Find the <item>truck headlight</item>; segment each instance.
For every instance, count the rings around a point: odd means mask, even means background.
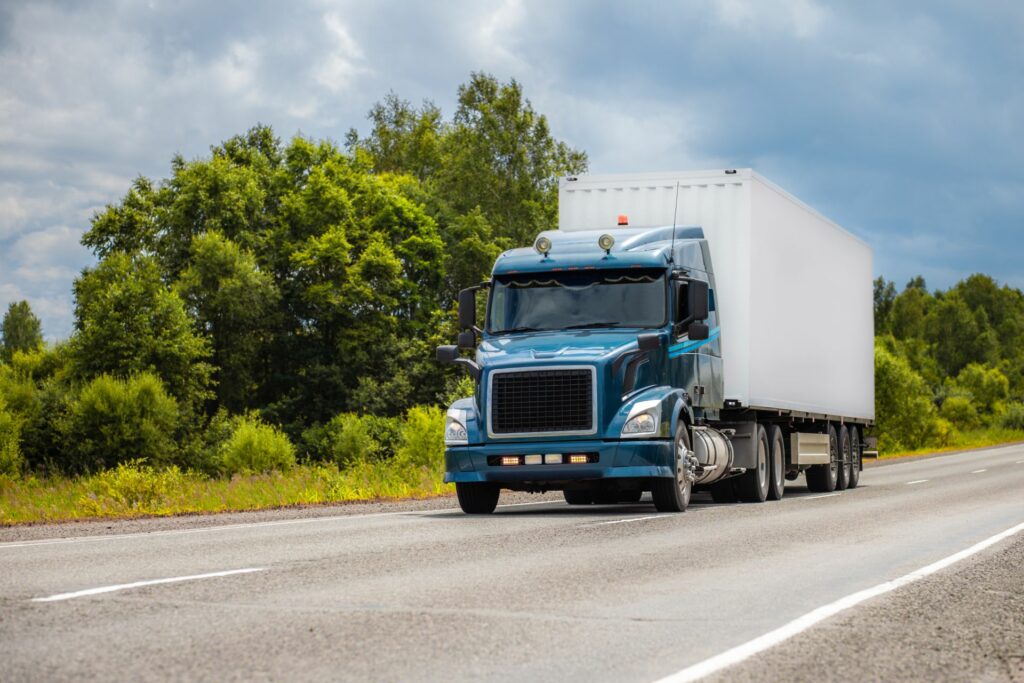
[[[466,427],[468,411],[464,409],[452,408],[447,411],[444,435],[444,440],[446,445],[468,445],[468,432]]]
[[[632,407],[621,431],[620,438],[634,438],[654,436],[659,432],[661,417],[661,400],[649,400],[639,402]]]

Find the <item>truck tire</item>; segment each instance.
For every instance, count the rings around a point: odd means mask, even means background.
[[[592,492],[588,489],[575,489],[573,490],[564,490],[563,493],[566,503],[570,505],[588,505],[594,503]]]
[[[806,479],[808,490],[815,492],[831,492],[835,490],[838,470],[838,448],[836,431],[833,426],[829,424],[828,431],[830,446],[830,463],[810,466],[806,471]]]
[[[652,486],[652,496],[655,507],[659,512],[684,512],[688,505],[692,494],[693,481],[695,477],[694,469],[695,463],[691,448],[688,427],[680,420],[676,430],[675,438],[673,442],[673,459],[675,476],[671,478],[661,477],[653,479]]]
[[[769,460],[770,446],[766,430],[763,425],[758,425],[755,432],[755,444],[756,466],[736,478],[734,485],[735,492],[740,501],[746,502],[761,503],[765,501],[768,494],[771,465]]]
[[[617,500],[620,503],[638,503],[642,499],[643,491],[639,489],[634,490],[630,489],[628,490],[624,490],[619,492]]]
[[[782,429],[777,425],[772,425],[768,431],[768,437],[770,448],[770,466],[768,498],[772,500],[781,500],[784,494],[786,469],[785,450],[785,439]]]
[[[737,496],[734,487],[734,483],[735,479],[729,478],[713,484],[708,487],[713,501],[720,504],[727,504],[737,502]]]
[[[839,465],[837,475],[836,490],[846,490],[849,484],[852,458],[850,446],[849,432],[846,426],[842,424],[838,431]]]
[[[860,429],[856,426],[851,426],[849,430],[852,459],[849,483],[848,488],[853,489],[858,486],[860,473],[862,466],[862,446],[860,436]]]
[[[467,514],[490,514],[495,510],[500,494],[500,489],[496,484],[482,483],[456,483],[456,491],[459,504],[463,512]]]

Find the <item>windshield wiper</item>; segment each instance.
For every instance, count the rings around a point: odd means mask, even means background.
[[[614,327],[620,325],[619,321],[606,321],[602,322],[598,322],[584,323],[567,326],[563,329],[582,329],[591,328]]]
[[[520,326],[522,327],[517,327],[495,331],[491,334],[497,334],[514,333],[523,332],[544,331],[544,329],[525,326]]]

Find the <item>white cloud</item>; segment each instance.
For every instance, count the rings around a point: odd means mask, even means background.
[[[334,94],[349,89],[356,78],[367,71],[361,64],[364,58],[363,51],[351,35],[341,16],[334,12],[326,12],[323,17],[323,26],[330,39],[330,49],[314,71],[314,78],[317,83]]]

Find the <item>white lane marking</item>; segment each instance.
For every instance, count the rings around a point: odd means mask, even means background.
[[[154,585],[166,584],[213,578],[264,571],[266,568],[245,568],[239,569],[193,575],[141,581],[130,583],[113,585],[64,593],[38,598],[33,598],[31,602],[51,602],[60,601]]]
[[[832,492],[834,493],[829,493],[811,496],[795,498],[794,500],[812,500],[842,495],[840,492]]]
[[[989,547],[1024,530],[1024,522],[954,554],[900,577],[857,592],[811,611],[770,632],[661,679],[656,683],[683,683],[697,680],[745,660],[754,655],[781,643],[825,620],[870,599],[892,591],[937,572],[976,554]]]
[[[1016,464],[1024,464],[1024,460],[1019,460],[1014,463]]]
[[[638,517],[606,521],[598,522],[582,525],[580,526],[592,526],[609,525],[633,522],[664,518],[671,515],[653,515],[651,516]]]
[[[281,526],[322,522],[345,521],[349,520],[396,516],[414,516],[450,512],[458,512],[461,508],[443,508],[439,509],[413,510],[376,513],[341,515],[231,524],[214,526],[119,534],[42,539],[26,541],[0,542],[0,550],[14,548],[105,541],[115,541],[126,539],[172,536],[239,529]],[[499,505],[498,508],[505,508],[546,504],[562,504],[560,500],[549,500]]]
[[[982,469],[975,470],[969,473],[973,474],[976,474],[985,472],[988,470],[983,468],[984,469]]]
[[[918,480],[915,480],[907,482],[906,481],[906,485],[914,485],[929,482],[927,481],[931,481],[927,479],[922,479]]]

